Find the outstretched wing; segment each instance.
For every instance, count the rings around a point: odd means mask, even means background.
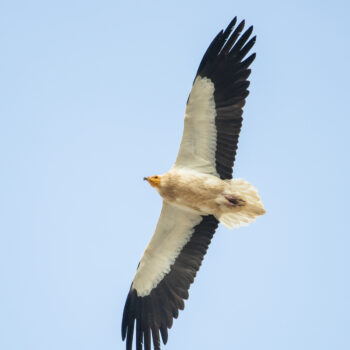
[[[225,31],[221,31],[215,38],[207,50],[199,66],[187,104],[185,115],[183,136],[179,152],[174,167],[190,168],[205,173],[215,175],[223,179],[232,179],[232,169],[235,158],[240,130],[242,123],[242,109],[245,103],[245,99],[249,93],[247,89],[249,85],[248,78],[251,72],[249,68],[255,57],[255,53],[244,59],[256,41],[255,35],[249,40],[253,30],[252,25],[241,35],[245,22],[243,21],[235,28],[237,20],[235,16]]]
[[[168,338],[167,329],[172,327],[173,318],[177,318],[179,309],[184,310],[184,299],[188,299],[188,290],[195,277],[219,222],[212,216],[202,216],[182,210],[169,204],[163,203],[162,211],[154,234],[142,257],[128,295],[124,309],[122,324],[122,337],[126,342],[126,350],[132,350],[133,334],[136,326],[136,350],[142,350],[143,346],[145,350],[151,350],[151,336],[155,350],[160,350],[160,334],[165,345]]]

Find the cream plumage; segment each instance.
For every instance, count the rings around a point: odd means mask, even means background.
[[[184,309],[184,299],[188,299],[188,290],[198,270],[219,222],[230,228],[247,224],[266,212],[255,188],[246,181],[239,179],[232,179],[232,171],[242,119],[242,111],[248,92],[250,69],[248,68],[255,57],[255,53],[244,59],[255,42],[255,36],[249,40],[252,30],[252,26],[241,36],[244,25],[244,20],[235,29],[236,17],[226,29],[218,34],[209,47],[200,64],[186,107],[183,136],[179,152],[174,166],[165,174],[146,178],[163,198],[163,208],[154,234],[142,257],[128,295],[123,314],[122,329],[122,338],[126,340],[126,350],[131,350],[136,326],[136,350],[150,350],[152,338],[155,350],[160,349],[160,335],[165,345],[168,338],[168,329],[172,327],[173,318],[177,318],[179,309]]]

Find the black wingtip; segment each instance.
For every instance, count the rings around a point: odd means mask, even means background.
[[[251,54],[248,58],[241,62],[241,68],[248,68],[253,61],[254,61],[256,57],[256,53],[254,52],[255,53]]]
[[[237,31],[241,32],[243,29],[245,25],[245,20],[243,19],[239,24],[237,27]]]
[[[168,340],[168,332],[166,327],[165,326],[161,326],[160,329],[160,331],[163,343],[164,343],[165,346]]]
[[[237,21],[237,17],[235,16],[229,24],[225,30],[223,34],[225,40],[226,40],[232,31],[232,30],[235,25]]]
[[[247,30],[246,33],[247,31],[247,36],[249,37],[253,31],[254,28],[252,24]]]
[[[237,16],[235,16],[232,20],[229,25],[229,27],[232,27],[236,24],[237,20]]]
[[[160,342],[159,329],[155,327],[152,327],[152,334],[153,344],[154,350],[160,350]]]
[[[130,303],[130,300],[129,295],[128,295],[124,308],[122,320],[122,325],[121,330],[122,340],[124,341],[126,337],[128,321],[128,315]]]
[[[221,53],[223,55],[228,55],[231,49],[240,35],[245,25],[245,20],[242,20],[231,34],[231,32],[233,29],[232,27],[229,35],[225,44],[222,48]]]

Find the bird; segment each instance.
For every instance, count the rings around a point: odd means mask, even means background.
[[[184,300],[189,297],[189,289],[198,271],[219,223],[230,229],[249,224],[259,216],[265,214],[265,210],[256,188],[245,180],[232,177],[242,120],[243,107],[248,93],[250,66],[256,56],[251,50],[256,41],[256,36],[251,37],[253,30],[253,25],[243,32],[245,25],[244,19],[238,23],[235,16],[225,30],[220,31],[210,44],[199,65],[186,106],[182,139],[180,147],[175,163],[169,171],[161,175],[148,176],[144,178],[160,195],[163,200],[162,210],[154,233],[140,260],[126,300],[122,318],[122,338],[126,343],[126,349],[131,350],[135,339],[136,350],[152,350],[160,350],[161,341],[166,345],[169,331],[180,310],[184,310]]]

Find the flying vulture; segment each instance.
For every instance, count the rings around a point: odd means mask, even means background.
[[[263,205],[254,186],[241,179],[232,179],[232,170],[242,123],[242,111],[248,92],[250,70],[249,67],[255,58],[255,52],[246,57],[256,40],[256,36],[250,38],[253,30],[252,25],[241,36],[245,23],[241,22],[236,26],[236,16],[224,31],[220,31],[208,48],[200,64],[187,102],[182,140],[176,162],[168,172],[162,175],[156,175],[144,178],[156,189],[163,199],[163,206],[155,232],[140,261],[125,304],[122,322],[122,339],[126,341],[126,349],[131,350],[135,333],[136,350],[151,350],[151,342],[155,350],[160,350],[160,336],[165,345],[168,339],[168,329],[172,328],[173,318],[178,318],[178,311],[184,309],[184,299],[189,298],[188,290],[195,277],[219,222],[231,229],[254,221],[256,217],[265,213]]]

